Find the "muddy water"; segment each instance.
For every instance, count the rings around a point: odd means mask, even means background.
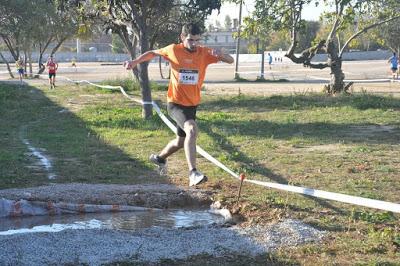
[[[210,225],[214,223],[224,223],[224,217],[210,213],[206,210],[163,210],[161,211],[132,212],[104,213],[77,215],[43,216],[37,216],[21,218],[4,218],[0,219],[0,235],[7,235],[42,232],[56,232],[68,229],[98,229],[102,228],[111,229],[134,230],[153,227],[174,228]]]

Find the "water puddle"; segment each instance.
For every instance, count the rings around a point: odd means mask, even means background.
[[[85,214],[77,215],[41,216],[36,216],[20,218],[6,218],[0,219],[0,235],[10,235],[27,233],[48,232],[57,232],[68,229],[111,229],[134,230],[154,227],[171,228],[177,228],[208,225],[216,223],[223,223],[224,219],[222,216],[210,213],[208,210],[165,210],[161,211],[129,212],[107,213]]]

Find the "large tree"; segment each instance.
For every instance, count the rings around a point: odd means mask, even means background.
[[[331,68],[331,80],[325,89],[330,93],[345,92],[351,84],[345,84],[344,81],[345,76],[342,70],[342,55],[352,40],[371,29],[386,23],[393,22],[400,17],[400,4],[398,0],[294,0],[256,0],[256,10],[252,15],[253,19],[260,25],[272,28],[276,30],[281,29],[289,31],[291,36],[291,45],[286,54],[286,56],[296,63],[302,64],[307,67],[320,69]],[[304,28],[304,21],[302,18],[302,13],[303,9],[306,4],[313,4],[318,5],[323,3],[331,7],[332,11],[324,14],[325,18],[331,26],[329,31],[326,36],[313,46],[302,51],[300,57],[295,54],[298,50],[299,34],[300,30]],[[343,40],[339,38],[341,32],[350,27],[354,27],[355,21],[361,22],[357,31],[349,37]],[[320,49],[328,54],[328,60],[324,63],[315,64],[310,61]]]
[[[23,37],[25,31],[23,27],[27,24],[27,20],[29,7],[25,6],[30,2],[25,0],[19,1],[4,0],[0,2],[0,36],[7,48],[10,52],[15,61],[19,59],[22,48]],[[8,70],[11,77],[13,76],[11,69],[5,57],[0,53],[1,58],[7,65]]]
[[[160,44],[165,44],[165,40],[177,39],[179,30],[184,22],[195,20],[204,24],[205,17],[210,14],[215,9],[219,9],[221,5],[221,0],[165,0],[161,1],[149,0],[91,0],[92,6],[86,9],[102,19],[105,27],[120,36],[132,59],[137,57],[137,51],[141,54],[154,48]],[[149,84],[148,69],[148,62],[138,65],[136,76],[138,79],[141,87],[142,99],[145,102],[152,102],[151,93]],[[143,118],[149,118],[152,114],[152,105],[143,105]],[[136,50],[139,46],[139,51]]]
[[[43,56],[48,50],[50,44],[53,44],[50,51],[50,55],[54,55],[65,41],[73,36],[85,35],[79,31],[83,28],[89,26],[81,22],[80,10],[76,8],[76,6],[72,4],[65,4],[64,2],[55,0],[49,1],[45,0],[34,1],[43,6],[39,7],[42,11],[36,19],[40,25],[38,30],[35,31],[35,34],[32,39],[34,47],[39,53],[38,63],[39,69],[39,74],[45,70],[42,66]]]
[[[77,12],[77,8],[66,8],[66,6],[62,6],[60,1],[38,0],[5,0],[0,2],[0,36],[3,40],[12,56],[16,61],[23,53],[28,62],[32,63],[31,54],[36,48],[39,52],[39,56],[38,60],[39,70],[42,62],[43,55],[51,43],[54,45],[50,53],[54,54],[66,39],[76,34],[79,24]],[[13,76],[11,70],[9,75]],[[3,55],[0,55],[4,59]]]
[[[384,47],[386,47],[400,55],[400,23],[391,23],[386,25],[385,25],[378,31],[374,31],[374,33],[378,40],[379,44],[380,44]]]

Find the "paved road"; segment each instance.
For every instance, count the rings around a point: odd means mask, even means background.
[[[240,88],[241,93],[271,94],[278,93],[301,93],[311,91],[321,91],[322,86],[330,79],[330,69],[321,70],[305,68],[301,66],[288,62],[274,64],[270,70],[268,66],[265,67],[265,78],[269,80],[275,80],[284,79],[290,82],[257,83],[253,82],[249,83],[241,83],[233,82],[234,64],[231,65],[223,63],[214,64],[209,66],[205,82],[206,91],[212,94],[237,94]],[[343,70],[347,79],[354,80],[359,80],[354,87],[355,92],[363,90],[374,92],[383,93],[400,94],[400,82],[391,82],[387,81],[391,76],[388,63],[384,60],[376,60],[372,61],[347,61],[343,63]],[[59,82],[63,82],[61,76],[65,76],[75,80],[81,80],[83,79],[97,82],[109,79],[124,78],[130,77],[131,73],[125,70],[121,65],[102,63],[78,63],[77,70],[68,63],[61,63],[58,73],[59,77]],[[239,70],[241,77],[251,80],[255,80],[260,74],[260,63],[241,63]],[[161,79],[158,63],[150,63],[149,70],[150,79],[160,82],[168,83],[166,79]],[[0,68],[0,80],[9,80],[5,65],[1,63]],[[46,84],[44,79],[43,81],[28,81],[32,84]],[[163,71],[165,77],[168,72],[168,67],[163,64]],[[370,81],[377,80],[386,79],[386,81],[374,82]],[[359,81],[364,79],[364,83]]]

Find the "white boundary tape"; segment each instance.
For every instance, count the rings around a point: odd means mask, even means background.
[[[244,179],[244,181],[266,187],[302,194],[320,198],[328,199],[351,204],[393,212],[400,213],[400,204],[366,198],[337,193],[330,192],[308,188],[289,185],[261,181],[248,179]],[[174,132],[176,132],[176,128],[166,116],[161,111],[158,105],[154,102],[144,102],[127,94],[122,86],[99,85],[86,80],[75,81],[66,77],[60,76],[62,78],[74,83],[86,83],[100,88],[111,89],[119,89],[124,96],[137,103],[142,104],[151,104],[164,123]],[[234,177],[240,180],[239,174],[235,173],[204,150],[199,146],[197,146],[197,152],[205,158]]]
[[[292,192],[298,193],[315,197],[321,198],[338,201],[346,203],[384,210],[389,211],[400,213],[400,204],[388,202],[366,198],[347,195],[345,194],[329,192],[325,191],[302,187],[267,182],[252,180],[245,180],[246,181],[255,184]]]

